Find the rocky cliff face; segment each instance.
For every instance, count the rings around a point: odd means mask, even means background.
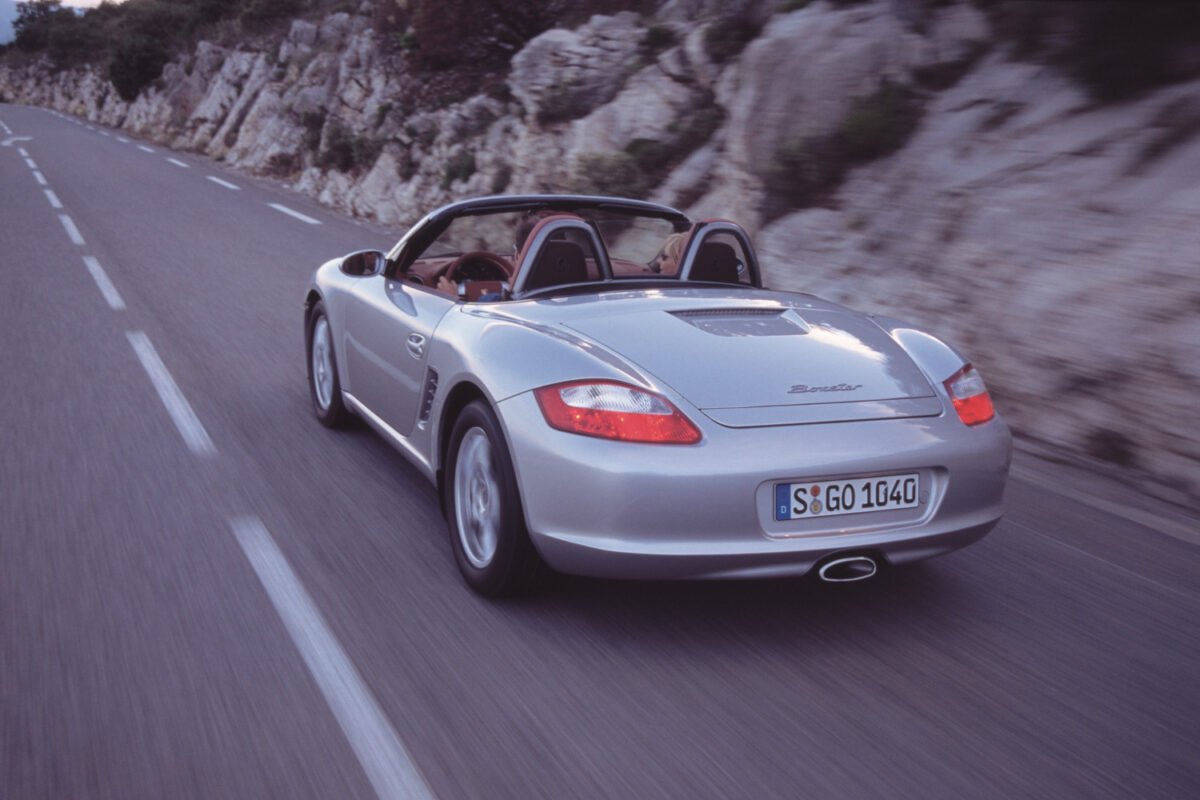
[[[784,14],[764,0],[723,3],[670,0],[651,21],[629,14],[593,18],[577,29],[551,29],[529,42],[513,59],[506,97],[479,95],[427,112],[399,111],[408,76],[402,62],[384,53],[366,15],[334,14],[318,24],[297,20],[281,43],[264,52],[204,44],[166,69],[157,85],[128,104],[91,69],[52,74],[44,65],[0,69],[0,92],[15,101],[44,105],[132,131],[173,147],[203,152],[248,171],[277,177],[337,208],[401,227],[439,204],[474,194],[582,189],[650,196],[701,217],[734,217],[756,233],[770,286],[808,291],[924,325],[955,343],[982,368],[1007,418],[1024,434],[1066,454],[1121,463],[1179,501],[1200,497],[1200,435],[1186,422],[1200,392],[1200,135],[1200,84],[1181,84],[1124,105],[1096,107],[1069,81],[1045,68],[1010,60],[993,43],[986,18],[969,3],[937,6],[894,0],[841,7],[818,1]],[[839,131],[878,138],[890,119],[861,102],[884,87],[902,87],[915,132],[847,170],[810,208],[787,213],[788,182],[797,179],[788,156]]]

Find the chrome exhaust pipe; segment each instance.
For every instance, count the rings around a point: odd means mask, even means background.
[[[865,580],[874,576],[878,570],[876,562],[867,556],[853,556],[833,560],[820,567],[818,573],[820,579],[826,582],[851,582]]]

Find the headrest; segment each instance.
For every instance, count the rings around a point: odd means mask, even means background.
[[[539,251],[526,279],[524,290],[529,291],[557,285],[585,282],[588,277],[586,259],[583,250],[573,242],[565,240],[547,240]]]
[[[739,284],[738,261],[736,252],[732,246],[726,243],[709,241],[701,245],[695,256],[691,270],[688,276],[689,280],[718,282]]]

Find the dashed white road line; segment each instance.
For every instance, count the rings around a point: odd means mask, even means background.
[[[141,331],[127,331],[127,337],[171,418],[190,450],[197,455],[210,455],[216,452],[215,446],[187,400],[171,376],[146,334]]]
[[[23,158],[30,169],[37,170],[38,166],[34,160],[28,157]]]
[[[280,204],[270,202],[269,207],[294,218],[311,225],[321,225],[320,221],[305,215]]]
[[[147,153],[151,153],[152,154],[156,152],[154,149],[144,145],[137,145],[137,148]]]
[[[49,185],[43,174],[39,170],[34,170],[33,175],[39,184],[40,185],[45,186]]]
[[[87,130],[92,131],[96,131],[95,127],[89,124],[87,125],[86,126]]]
[[[12,131],[6,123],[0,122],[0,128],[3,128],[4,132],[11,135]]]
[[[397,798],[432,799],[433,795],[394,729],[262,522],[256,516],[232,518],[229,523],[240,545],[286,627],[375,790],[381,800]]]
[[[18,148],[18,152],[22,157],[26,158],[30,157],[28,151],[24,148]]]
[[[100,135],[111,138],[111,133],[102,130],[98,132],[100,133]]]
[[[64,207],[54,191],[50,189],[45,189],[44,192],[52,208],[57,209],[61,209]]]
[[[240,191],[240,187],[232,183],[214,176],[208,175],[210,176],[206,176],[207,180],[230,190]]]
[[[68,236],[75,245],[82,246],[85,244],[85,240],[70,216],[62,214],[58,217]]]
[[[96,258],[91,256],[86,256],[82,259],[106,301],[112,309],[117,311],[125,309],[124,301]]]
[[[117,136],[117,141],[121,143],[130,143],[130,140],[122,136]]]
[[[189,168],[190,165],[180,160],[173,158],[167,158],[166,160],[171,163],[177,166],[184,168]]]

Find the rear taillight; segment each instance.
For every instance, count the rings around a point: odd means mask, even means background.
[[[600,380],[587,380],[554,384],[533,391],[548,424],[555,429],[588,436],[631,442],[674,444],[695,444],[702,437],[697,427],[665,397],[627,384]]]
[[[944,382],[945,387],[960,419],[967,425],[977,425],[991,420],[995,415],[994,407],[983,380],[978,371],[968,364]]]

